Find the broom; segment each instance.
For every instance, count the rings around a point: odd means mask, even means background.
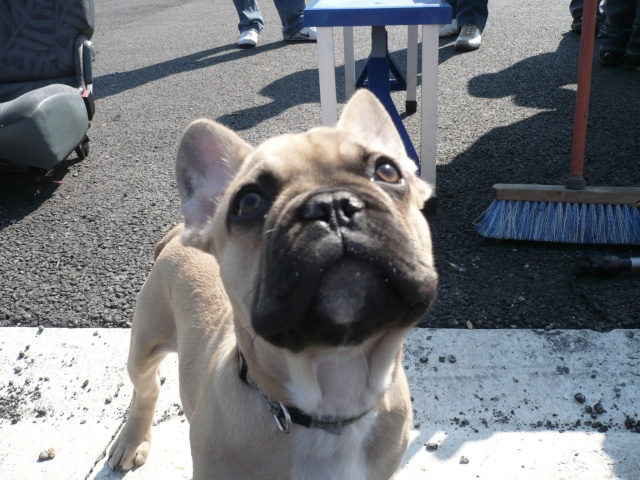
[[[492,189],[494,199],[483,218],[477,225],[477,232],[488,238],[591,244],[640,244],[640,188],[630,187],[585,186],[583,171],[594,42],[597,0],[587,0],[583,10],[583,25],[580,46],[578,77],[570,170],[570,175],[566,186],[515,184],[495,184]]]

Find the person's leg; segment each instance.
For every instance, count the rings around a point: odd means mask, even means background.
[[[606,13],[606,20],[600,31],[601,44],[600,47],[600,60],[602,65],[609,66],[618,64],[623,61],[632,32],[636,15],[637,0],[607,0],[605,5]]]
[[[631,34],[628,42],[627,53],[635,55],[640,55],[640,0],[637,0],[636,5],[635,18],[635,22],[633,30]]]
[[[627,48],[626,61],[627,67],[634,69],[640,69],[640,0],[637,0],[635,16],[635,21],[634,28],[630,36]]]
[[[569,7],[570,12],[573,19],[581,19],[583,14],[583,8],[584,0],[571,0]]]
[[[452,12],[452,23],[443,25],[439,29],[439,37],[446,37],[456,35],[459,33],[458,26],[456,18],[457,8],[457,0],[447,0],[447,2],[451,6]]]
[[[596,23],[597,27],[598,27],[603,24],[606,18],[606,14],[605,10],[606,2],[603,0],[598,1],[598,6],[596,14]]]
[[[461,27],[464,25],[475,25],[481,32],[484,30],[488,16],[488,0],[460,0],[458,3],[456,17],[458,26]]]
[[[290,39],[303,29],[303,12],[306,6],[305,0],[274,0],[274,2],[282,23],[282,31],[284,39]]]
[[[582,21],[584,4],[584,0],[571,0],[569,8],[571,15],[573,20],[571,26],[571,30],[575,32],[580,33],[582,29]],[[599,30],[600,26],[604,23],[605,17],[603,1],[598,1],[598,7],[596,13],[596,34]]]
[[[239,21],[238,28],[240,32],[252,29],[260,34],[264,27],[264,22],[258,4],[256,0],[233,0],[236,9],[239,17]]]

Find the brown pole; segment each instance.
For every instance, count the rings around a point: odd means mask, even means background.
[[[580,190],[585,188],[584,173],[584,162],[589,103],[596,20],[596,14],[599,0],[585,0],[583,9],[582,30],[581,35],[575,112],[570,170],[570,176],[566,188],[574,190]]]

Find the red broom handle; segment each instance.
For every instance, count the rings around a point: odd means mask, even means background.
[[[596,19],[596,14],[599,0],[585,0],[583,8],[582,30],[581,35],[576,100],[569,181],[566,187],[572,189],[585,189],[584,176],[584,161],[588,115],[593,56]]]

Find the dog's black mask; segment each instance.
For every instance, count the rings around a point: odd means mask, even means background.
[[[384,199],[365,182],[322,188],[296,196],[278,213],[263,213],[263,232],[262,273],[252,311],[252,324],[257,334],[272,344],[297,352],[309,346],[337,346],[356,345],[375,334],[392,328],[412,325],[422,317],[436,298],[437,286],[436,274],[432,266],[422,261],[416,253],[415,239],[411,238],[396,210],[390,207],[389,198]],[[392,201],[402,202],[403,192],[398,188]],[[249,200],[249,208],[256,208]]]

